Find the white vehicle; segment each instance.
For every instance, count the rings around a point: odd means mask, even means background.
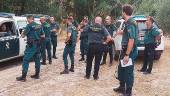
[[[22,39],[20,39],[20,35],[16,25],[14,19],[10,18],[6,18],[0,17],[0,62],[6,61],[17,57],[23,56],[23,50],[25,50],[21,47],[19,47],[23,45],[21,44],[25,44],[22,41]],[[6,26],[7,30],[5,31],[2,30],[2,26]],[[8,33],[10,32],[12,34],[9,34]],[[7,36],[4,34],[8,34]]]
[[[23,56],[24,55],[24,51],[26,46],[26,38],[22,38],[21,35],[21,33],[24,28],[28,23],[26,17],[22,17],[13,15],[12,13],[8,13],[0,12],[0,62],[1,62],[13,59],[19,57]],[[3,32],[1,29],[2,25],[5,25],[9,32],[12,33],[13,34],[8,35],[4,35],[8,33],[8,32]],[[39,18],[35,18],[35,22],[39,24],[41,24]]]
[[[144,48],[145,50],[144,43],[144,38],[146,26],[145,21],[146,23],[146,17],[142,15],[137,15],[132,17],[136,20],[138,27],[139,33],[138,31],[139,35],[138,33],[138,39],[139,43],[138,48],[139,53],[138,56],[143,56],[144,54]],[[161,35],[161,40],[157,42],[159,42],[159,43],[156,49],[154,58],[157,60],[160,59],[161,55],[164,50],[165,44],[164,46],[165,41],[164,43],[164,38],[162,30],[160,29],[156,23],[152,24],[154,25],[154,27],[158,28],[161,33],[162,37]],[[116,50],[115,55],[115,60],[117,60],[118,59],[121,48],[122,35],[117,35],[114,40],[115,44],[115,52]],[[116,23],[117,28],[120,29],[124,29],[124,21],[122,18],[120,21],[119,19]]]

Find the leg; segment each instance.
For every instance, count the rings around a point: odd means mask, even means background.
[[[118,78],[116,79],[118,79],[120,84],[119,87],[112,89],[116,92],[123,93],[125,93],[125,68],[121,67],[120,61],[123,57],[123,53],[124,53],[122,50],[121,54],[120,58],[121,57],[119,60],[118,73]]]
[[[154,45],[151,45],[149,49],[149,53],[148,51],[149,55],[148,54],[149,63],[148,61],[149,66],[147,70],[148,73],[151,73],[153,65],[154,55],[155,48]]]
[[[41,66],[40,59],[40,55],[41,54],[37,53],[34,55],[35,67],[35,74],[30,76],[32,77],[31,78],[39,79],[40,67]]]
[[[126,94],[129,96],[131,96],[132,92],[132,89],[134,81],[134,66],[129,66],[127,67],[126,67],[125,71],[126,75],[125,75],[126,89]]]
[[[112,44],[110,45],[109,46],[109,51],[110,61],[110,65],[112,65],[113,61],[113,48]]]
[[[148,50],[146,46],[145,45],[144,56],[144,60],[142,69],[139,71],[144,72],[145,72],[147,68],[148,60]]]
[[[46,45],[47,52],[48,54],[49,64],[52,64],[52,60],[51,51],[51,41],[49,40]]]
[[[17,81],[26,81],[26,76],[28,71],[29,65],[29,63],[32,58],[34,54],[34,52],[32,52],[31,48],[26,48],[26,49],[23,60],[22,69],[22,76],[16,78]],[[34,49],[34,51],[35,51],[35,50]]]
[[[53,36],[52,35],[51,40],[53,47],[53,58],[57,59],[56,54],[57,41],[57,36]]]
[[[60,72],[60,74],[68,74],[69,73],[68,66],[68,62],[67,57],[69,53],[69,46],[67,44],[64,49],[63,55],[64,65],[65,68],[64,71]]]
[[[108,45],[104,45],[103,50],[104,48],[103,53],[103,59],[101,65],[106,64],[106,60],[108,51]]]
[[[75,50],[75,46],[71,46],[69,54],[71,62],[71,66],[70,71],[73,72],[74,72],[74,58]]]
[[[94,54],[93,45],[89,45],[88,49],[87,58],[86,71],[86,78],[89,78],[91,73],[92,63],[94,56]]]
[[[80,42],[80,47],[81,55],[81,59],[78,61],[83,61],[84,59],[84,46],[83,41],[84,43],[83,38]]]
[[[41,48],[41,53],[42,61],[42,65],[46,65],[46,41],[44,41],[46,40],[42,41]]]
[[[106,64],[106,61],[107,53],[109,53],[104,51],[103,54],[103,59],[101,65]]]
[[[95,62],[94,71],[94,75],[93,75],[95,80],[98,79],[98,74],[100,66],[100,63],[103,51],[102,45],[97,45],[95,49],[96,50],[95,55]]]

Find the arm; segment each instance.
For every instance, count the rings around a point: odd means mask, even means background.
[[[65,42],[68,42],[69,41],[71,36],[71,32],[68,32],[67,35]]]
[[[128,41],[127,49],[123,60],[125,65],[126,64],[127,64],[129,60],[129,56],[134,46],[135,40],[135,34],[136,34],[135,30],[136,32],[135,27],[134,25],[131,25],[127,28],[129,40]]]
[[[81,31],[80,33],[80,31],[76,31],[78,32],[77,37],[77,42],[79,42],[80,38]]]
[[[68,42],[71,38],[72,29],[69,27],[67,30],[67,36],[65,40],[65,42]]]
[[[45,34],[43,29],[41,25],[40,32],[40,37],[41,39],[45,39]]]
[[[111,41],[112,41],[112,39],[109,33],[105,27],[104,30],[104,36],[106,37],[106,41],[103,43],[105,44]]]
[[[30,29],[29,30],[29,25],[27,25],[22,32],[21,35],[22,38],[26,38],[25,37],[29,31]]]

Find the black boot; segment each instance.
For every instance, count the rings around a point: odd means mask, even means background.
[[[52,64],[52,59],[50,57],[49,61],[49,64]]]
[[[46,65],[46,59],[42,59],[44,60],[40,63],[43,65]]]
[[[103,65],[106,64],[106,61],[104,61],[99,65]]]
[[[74,65],[72,64],[70,69],[69,70],[69,71],[74,72]]]
[[[124,82],[120,82],[120,86],[117,88],[112,89],[116,92],[125,94],[123,93],[125,93],[125,83]]]
[[[69,74],[68,66],[65,66],[65,69],[61,72],[59,73],[62,74]]]
[[[17,82],[18,81],[25,82],[26,80],[26,78],[27,72],[22,71],[22,76],[18,77],[16,77]]]
[[[39,73],[39,71],[35,71],[37,72],[33,75],[31,75],[31,78],[38,79],[40,78]]]
[[[53,57],[54,59],[58,59],[54,54]]]
[[[83,56],[82,57],[82,58],[78,60],[80,61],[84,61],[85,60]]]
[[[123,95],[125,96],[132,96],[132,88],[127,88],[126,90],[126,94]]]

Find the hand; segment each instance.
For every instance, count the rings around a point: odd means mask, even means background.
[[[55,29],[50,30],[53,32],[57,32],[57,30]]]
[[[105,45],[108,43],[104,42],[102,43]]]
[[[124,56],[123,61],[124,64],[127,64],[129,61],[129,56]]]
[[[123,34],[123,30],[118,30],[116,34],[117,35],[122,35]]]

